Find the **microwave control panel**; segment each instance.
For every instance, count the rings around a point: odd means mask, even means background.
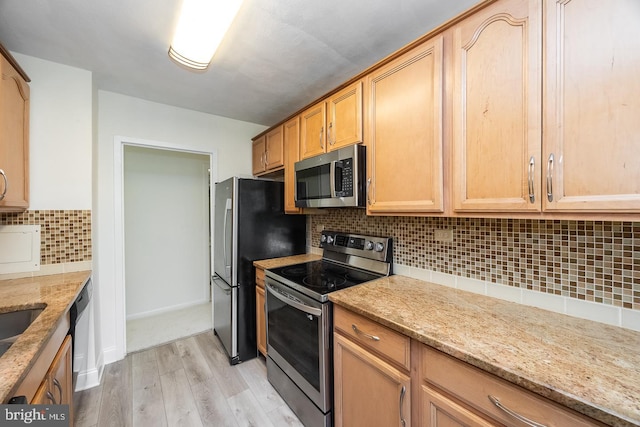
[[[350,158],[337,162],[336,168],[335,181],[336,197],[353,197],[353,160],[354,159]]]

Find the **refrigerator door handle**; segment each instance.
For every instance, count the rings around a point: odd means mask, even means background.
[[[230,270],[231,264],[228,259],[228,247],[229,243],[227,237],[231,235],[231,234],[227,232],[227,227],[230,227],[232,225],[227,221],[232,211],[232,199],[228,198],[226,200],[224,220],[223,222],[224,236],[224,243],[223,247],[224,261],[225,269]]]

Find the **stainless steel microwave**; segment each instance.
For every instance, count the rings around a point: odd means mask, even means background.
[[[340,149],[299,161],[295,163],[295,206],[300,207],[318,208],[329,207],[365,207],[365,196],[366,162],[365,147],[361,145],[352,145]]]

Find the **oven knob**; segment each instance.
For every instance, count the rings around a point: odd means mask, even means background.
[[[382,252],[384,248],[384,244],[380,242],[377,242],[375,245],[375,251],[378,252]]]
[[[320,240],[323,243],[327,240],[327,236],[324,234],[322,234]]]
[[[332,244],[334,242],[334,238],[331,236],[327,236],[326,240],[328,244]]]
[[[365,244],[365,249],[368,250],[373,250],[373,248],[374,246],[372,241],[367,241]]]

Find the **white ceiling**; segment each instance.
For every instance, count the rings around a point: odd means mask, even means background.
[[[265,125],[275,124],[401,47],[475,4],[479,0],[246,0],[207,71],[203,73],[189,72],[170,61],[167,54],[182,0],[0,0],[0,40],[9,50],[92,71],[98,88],[148,100]]]

